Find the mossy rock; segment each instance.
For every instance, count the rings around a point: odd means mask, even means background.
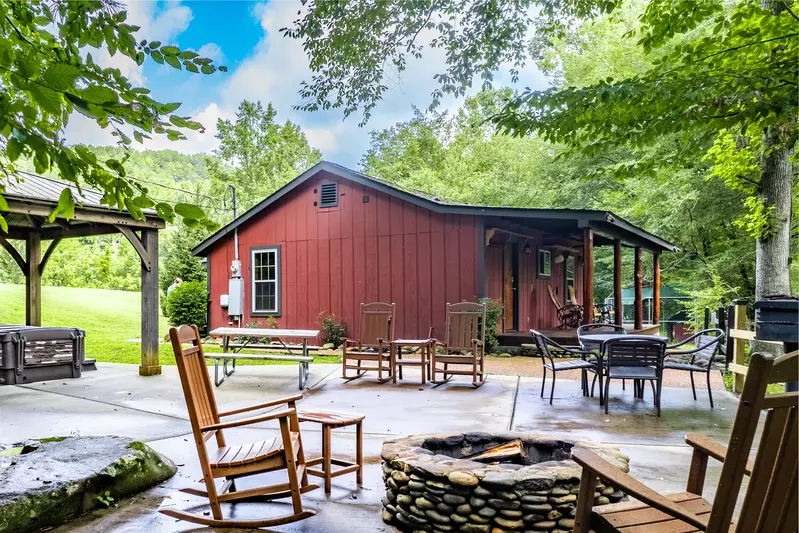
[[[10,466],[0,467],[0,533],[25,533],[60,525],[86,512],[148,489],[174,475],[177,469],[173,462],[142,443],[119,437],[69,437],[64,439],[42,439],[40,448],[30,453],[16,456]]]

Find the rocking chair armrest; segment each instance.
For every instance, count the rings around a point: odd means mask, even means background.
[[[588,449],[576,447],[572,451],[572,459],[584,468],[594,472],[597,476],[618,489],[648,505],[668,515],[681,520],[693,526],[702,531],[706,531],[707,519],[694,514],[665,497],[642,483]],[[593,494],[585,495],[593,500]],[[578,513],[580,507],[578,502]]]
[[[268,414],[255,417],[236,420],[228,422],[219,423],[201,427],[200,431],[204,432],[249,425],[281,418],[287,418],[296,415],[296,410],[294,407],[289,409],[285,409]]]
[[[218,413],[218,417],[223,417],[266,408],[282,404],[286,404],[300,400],[303,398],[303,394],[302,393],[274,400],[246,407]]]
[[[702,434],[696,433],[688,433],[685,438],[686,443],[696,450],[698,450],[711,457],[723,463],[726,459],[727,447]],[[753,461],[747,461],[745,470],[745,474],[751,476],[754,466]]]
[[[343,344],[345,345],[343,346],[351,345],[356,346],[360,344],[360,341],[355,339],[345,338]]]

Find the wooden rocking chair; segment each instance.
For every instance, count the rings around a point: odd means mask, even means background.
[[[395,303],[361,303],[361,312],[359,340],[351,339],[345,339],[343,346],[342,373],[342,378],[350,380],[362,377],[367,372],[372,371],[377,372],[379,381],[384,382],[391,379],[391,342],[394,338],[395,312]],[[377,364],[364,366],[363,361],[373,361]],[[347,370],[356,370],[356,375],[348,375]],[[385,371],[386,377],[382,377]]]
[[[484,357],[486,308],[485,304],[466,302],[462,302],[454,304],[447,304],[445,342],[433,339],[435,344],[432,351],[430,361],[431,368],[430,375],[430,381],[436,384],[446,383],[455,375],[465,375],[472,376],[472,386],[479,387],[485,383]],[[449,365],[466,366],[471,368],[451,370]],[[436,374],[443,373],[443,380],[436,380]],[[443,368],[438,367],[438,363],[443,364]],[[437,353],[440,348],[444,353]]]
[[[685,493],[661,495],[584,448],[573,448],[571,457],[583,467],[573,533],[631,531],[734,533],[794,533],[799,525],[799,494],[797,485],[799,446],[797,411],[799,407],[799,393],[791,392],[766,395],[767,384],[797,380],[799,373],[799,351],[775,359],[771,356],[758,353],[752,355],[728,447],[722,445],[700,434],[688,434],[685,441],[694,449]],[[640,501],[593,507],[595,489],[598,477]],[[712,505],[701,497],[709,457],[723,463],[715,497]],[[756,433],[760,414],[763,409],[767,410],[763,432],[754,462],[748,460]],[[738,521],[731,524],[744,474],[750,477]]]
[[[185,397],[203,475],[206,491],[190,488],[180,489],[185,493],[208,498],[211,509],[212,518],[170,508],[161,508],[158,512],[178,519],[213,527],[257,528],[274,526],[298,521],[315,515],[315,511],[302,508],[301,494],[320,487],[315,484],[309,484],[295,404],[303,395],[298,395],[225,412],[218,413],[197,326],[183,326],[170,329],[170,336]],[[253,520],[223,519],[220,504],[224,502],[265,501],[289,497],[292,501],[294,514],[273,518]],[[228,446],[223,433],[224,429],[251,425],[277,419],[280,426],[280,437],[240,446]],[[237,478],[285,469],[289,477],[286,483],[237,491],[235,482]],[[254,417],[220,423],[220,418],[276,406],[287,403],[287,408]],[[217,451],[208,451],[205,442],[216,437]],[[221,488],[217,489],[216,478],[225,478]]]
[[[581,322],[583,314],[583,305],[574,304],[562,305],[555,294],[551,286],[552,285],[547,285],[548,293],[553,304],[557,311],[557,315],[559,323],[559,328],[564,329],[577,328]]]

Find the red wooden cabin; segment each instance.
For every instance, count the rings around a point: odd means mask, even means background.
[[[317,326],[320,313],[331,312],[348,324],[351,336],[357,337],[359,305],[363,302],[381,301],[397,303],[396,336],[406,338],[426,337],[431,326],[441,333],[445,322],[445,304],[488,296],[502,301],[506,311],[502,332],[552,329],[559,324],[546,287],[551,285],[562,302],[568,302],[568,284],[573,284],[581,304],[593,301],[593,246],[616,245],[620,267],[620,246],[631,246],[653,252],[656,263],[659,252],[675,249],[673,245],[607,211],[489,207],[453,203],[421,193],[411,193],[376,179],[326,161],[315,165],[197,246],[192,253],[208,258],[211,328],[229,325],[232,321],[220,298],[227,293],[231,262],[234,258],[234,229],[238,229],[239,251],[245,290],[242,325],[274,316],[280,327],[307,328]]]

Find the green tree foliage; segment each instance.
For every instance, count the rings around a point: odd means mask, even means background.
[[[321,161],[321,152],[311,147],[299,126],[289,121],[279,124],[276,120],[277,113],[270,102],[265,109],[260,102],[250,102],[245,100],[239,106],[235,121],[219,119],[217,136],[221,143],[216,155],[231,167],[227,168],[214,162],[208,165],[211,174],[213,195],[219,197],[224,195],[227,184],[232,183],[237,187],[238,201],[243,209],[248,209],[308,168]]]
[[[186,282],[198,281],[205,285],[206,281],[206,271],[199,258],[192,255],[191,250],[207,236],[208,232],[198,228],[191,228],[177,225],[161,232],[162,243],[160,249],[162,259],[159,268],[159,285],[163,296],[177,277]]]
[[[50,286],[79,287],[134,291],[140,290],[140,259],[136,252],[124,236],[120,234],[92,237],[85,237],[65,239],[60,242],[48,262],[43,275],[42,284]]]
[[[207,298],[208,297],[205,284],[197,281],[183,283],[172,291],[167,302],[167,315],[170,324],[174,326],[185,325],[195,325],[202,331],[206,325]]]
[[[409,58],[422,56],[421,33],[432,47],[446,50],[447,66],[435,76],[439,84],[431,97],[434,108],[443,94],[463,95],[476,78],[488,85],[503,62],[516,68],[532,59],[550,73],[555,86],[543,91],[525,90],[489,119],[504,132],[549,141],[550,149],[573,156],[568,163],[557,162],[557,172],[590,178],[592,192],[606,186],[616,194],[602,199],[632,219],[668,237],[687,233],[687,252],[699,263],[685,265],[700,272],[706,284],[715,271],[731,290],[738,289],[726,274],[739,269],[737,278],[752,288],[752,272],[740,245],[757,237],[755,293],[759,296],[788,291],[791,167],[787,159],[797,140],[796,86],[799,63],[798,3],[792,0],[654,0],[626,3],[621,0],[526,0],[503,5],[481,2],[407,2],[385,14],[378,2],[345,6],[309,2],[286,35],[303,40],[315,75],[301,90],[306,109],[343,107],[345,116],[362,109],[365,120],[384,93],[383,66],[389,62],[402,72]],[[735,155],[724,138],[732,134],[737,150],[748,149],[760,172],[728,173]],[[641,194],[649,203],[623,203],[632,194]],[[706,177],[712,164],[712,183],[706,188],[697,183]],[[708,257],[725,257],[730,263],[723,269]],[[358,24],[365,21],[373,31],[361,32]]]
[[[161,134],[174,142],[185,138],[183,130],[203,130],[201,124],[177,113],[180,103],[161,103],[151,97],[149,89],[134,86],[118,69],[100,67],[91,54],[102,48],[111,55],[122,54],[140,65],[147,59],[194,73],[211,74],[226,67],[216,67],[211,60],[158,41],[136,40],[135,35],[139,28],[126,23],[126,12],[115,0],[55,2],[40,0],[9,0],[0,2],[0,169],[3,179],[14,179],[16,162],[21,158],[31,160],[38,174],[56,170],[62,179],[80,186],[88,186],[104,192],[103,201],[108,206],[127,210],[136,217],[142,218],[142,209],[154,207],[163,218],[172,221],[177,213],[188,225],[211,225],[203,210],[189,204],[172,205],[155,199],[142,183],[129,179],[125,167],[125,157],[101,160],[90,150],[81,146],[69,147],[61,135],[74,111],[95,121],[99,128],[110,128],[122,147]],[[52,216],[72,216],[75,200],[66,188]],[[0,216],[0,228],[7,230],[7,222]]]

